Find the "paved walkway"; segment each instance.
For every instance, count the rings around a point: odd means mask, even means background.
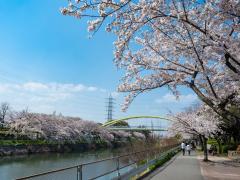
[[[195,153],[193,152],[194,153],[190,156],[186,155],[184,156],[180,155],[170,164],[163,170],[153,177],[152,180],[203,180],[201,173],[200,165]]]
[[[203,158],[203,156],[199,156],[201,166],[201,170],[205,180],[240,180],[240,163],[229,159],[226,157],[209,156],[209,162],[205,162],[201,161]]]

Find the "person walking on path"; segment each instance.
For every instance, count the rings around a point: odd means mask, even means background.
[[[185,154],[185,150],[186,146],[184,142],[183,143],[182,141],[181,146],[183,157]]]
[[[187,144],[186,149],[188,151],[188,155],[192,154],[191,153],[191,145],[189,144]]]

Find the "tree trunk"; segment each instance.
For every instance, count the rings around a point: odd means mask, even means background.
[[[202,139],[201,135],[199,135],[199,139],[201,144],[201,151],[205,150],[204,149],[203,139]]]
[[[203,140],[204,152],[204,161],[208,161],[208,155],[207,142],[207,138],[203,136]]]
[[[222,154],[222,145],[220,140],[218,139],[217,138],[218,148],[218,153],[221,154]]]

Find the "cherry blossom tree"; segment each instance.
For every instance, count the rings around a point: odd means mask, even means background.
[[[204,160],[207,161],[208,160],[207,143],[207,139],[213,137],[214,137],[215,134],[220,132],[219,126],[221,122],[220,119],[219,121],[220,116],[212,111],[207,105],[196,108],[190,108],[184,112],[182,112],[172,116],[173,122],[169,130],[169,134],[175,135],[179,133],[184,134],[188,134],[193,135],[197,137],[199,137],[199,139],[203,144],[204,156]]]
[[[87,121],[80,118],[71,117],[67,117],[62,115],[56,115],[56,113],[49,115],[46,114],[32,113],[24,110],[20,112],[12,112],[10,117],[9,115],[8,125],[12,133],[26,136],[31,139],[35,139],[37,135],[42,139],[50,142],[61,143],[73,143],[85,142],[89,143],[96,142],[105,142],[110,145],[114,142],[115,137],[119,138],[124,141],[132,137],[132,136],[140,140],[145,140],[145,136],[141,133],[136,132],[132,134],[128,132],[120,131],[112,131],[108,129],[103,127],[96,123],[92,121]]]
[[[75,143],[85,141],[91,141],[97,137],[109,143],[113,140],[113,136],[107,129],[103,128],[96,123],[89,121],[83,120],[79,118],[67,117],[63,116],[51,115],[32,113],[16,113],[11,118],[9,122],[10,131],[20,134],[29,136],[29,138],[32,138],[33,134],[38,133],[43,139],[60,143],[64,143],[65,141]]]
[[[168,87],[177,98],[179,94],[178,86],[184,86],[193,90],[203,102],[213,109],[215,112],[229,121],[239,121],[240,117],[239,101],[240,97],[240,87],[239,83],[240,69],[240,4],[239,0],[208,0],[204,1],[192,0],[141,0],[137,1],[125,0],[114,1],[112,0],[80,0],[72,1],[70,0],[68,6],[61,9],[62,14],[73,16],[80,19],[84,17],[92,18],[88,23],[88,30],[94,34],[102,26],[106,26],[106,31],[114,33],[118,39],[114,42],[115,48],[114,56],[117,67],[124,69],[126,72],[118,89],[122,92],[129,92],[123,107],[124,111],[138,94],[162,87]]]

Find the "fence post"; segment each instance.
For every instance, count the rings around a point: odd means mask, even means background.
[[[147,163],[149,162],[149,158],[150,154],[149,156],[150,151],[147,151]]]
[[[120,161],[118,156],[117,161],[117,169],[118,175],[118,179],[120,179]]]
[[[82,180],[82,165],[81,165],[77,167],[77,180]]]

